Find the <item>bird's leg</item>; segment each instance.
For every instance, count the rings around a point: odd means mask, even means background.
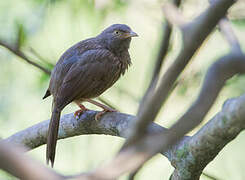
[[[79,110],[75,111],[74,116],[77,118],[79,118],[81,114],[85,111],[90,110],[88,109],[83,105],[77,101],[74,102],[81,108]]]
[[[109,107],[94,100],[90,99],[84,99],[84,101],[86,101],[99,107],[103,109],[103,111],[97,113],[95,117],[96,122],[99,118],[101,118],[102,115],[107,112],[116,112],[118,111]]]

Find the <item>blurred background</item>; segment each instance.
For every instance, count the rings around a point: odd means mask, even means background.
[[[47,68],[51,69],[64,51],[77,42],[89,37],[95,36],[108,26],[115,23],[125,23],[140,35],[132,40],[130,51],[133,64],[125,75],[113,86],[101,96],[112,104],[123,113],[136,114],[139,102],[149,83],[158,51],[162,33],[162,23],[164,19],[161,6],[167,1],[161,0],[112,0],[11,0],[6,1],[2,0],[0,4],[0,39],[12,45],[19,39],[20,49],[27,54],[29,58]],[[50,118],[52,98],[41,100],[48,86],[49,76],[27,63],[4,48],[0,46],[0,137],[5,138],[23,129]],[[208,39],[179,78],[178,85],[157,117],[156,123],[168,127],[176,121],[196,98],[208,67],[219,57],[229,52],[229,46],[216,29]],[[74,174],[90,170],[107,161],[113,157],[124,141],[120,138],[100,135],[86,135],[58,141],[57,152],[55,166],[55,170],[67,175]],[[244,151],[245,145],[245,133],[241,133],[237,138],[224,148],[214,160],[203,171],[220,179],[229,179],[240,180],[245,179],[244,165],[245,161]],[[137,179],[169,179],[173,169],[167,159],[161,155],[157,155],[146,164],[137,176]],[[233,77],[221,92],[215,105],[205,119],[205,123],[217,113],[226,99],[238,96],[245,93],[245,76]],[[229,16],[232,20],[232,26],[244,50],[245,43],[245,1],[241,1],[230,10]],[[186,19],[191,20],[208,7],[208,1],[184,0],[181,8]],[[181,35],[178,29],[174,28],[169,51],[162,73],[166,70],[173,61],[182,46]],[[27,153],[32,157],[45,164],[46,145]],[[63,114],[75,111],[77,107],[72,104],[65,108]],[[0,179],[14,179],[12,176],[0,170]],[[97,109],[93,105],[85,104],[92,109]],[[209,179],[203,175],[200,179]],[[200,127],[195,130],[189,134],[195,133]],[[120,179],[126,179],[126,175]]]

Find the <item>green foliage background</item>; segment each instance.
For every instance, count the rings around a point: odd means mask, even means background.
[[[104,28],[115,23],[124,23],[129,25],[133,30],[139,34],[139,38],[133,39],[130,50],[133,64],[126,75],[122,78],[109,90],[102,96],[116,106],[121,112],[133,114],[137,112],[138,104],[151,78],[152,70],[159,46],[163,18],[161,6],[166,1],[156,0],[117,0],[113,1],[107,0],[12,0],[6,1],[2,0],[0,4],[0,38],[12,44],[16,42],[19,34],[19,42],[21,49],[32,59],[48,68],[52,68],[62,53],[68,48],[77,42],[86,38],[97,35]],[[0,46],[0,135],[2,139],[25,128],[49,118],[52,98],[43,101],[42,98],[48,85],[49,77],[12,54]],[[167,103],[161,111],[156,122],[168,128],[188,107],[194,100],[197,95],[204,75],[209,65],[219,57],[229,52],[229,47],[217,29],[209,38],[184,72],[179,80],[179,84]],[[90,170],[113,157],[123,143],[123,139],[114,137],[98,135],[88,135],[62,140],[58,142],[55,170],[64,174],[73,174]],[[226,147],[204,171],[222,179],[233,179],[240,180],[245,179],[243,150],[245,146],[245,136],[243,132],[235,140]],[[158,155],[147,163],[137,177],[137,179],[168,179],[173,169],[167,159],[160,155]],[[245,93],[245,76],[231,79],[222,91],[215,106],[207,116],[206,121],[219,111],[224,101],[228,98]],[[244,48],[245,38],[244,3],[232,9],[231,14],[233,18],[232,25],[241,44]],[[186,18],[191,20],[204,10],[208,5],[207,1],[185,0],[181,8]],[[175,28],[169,53],[162,74],[173,61],[181,46],[181,36],[179,30]],[[45,145],[28,153],[32,157],[45,164]],[[62,113],[74,112],[77,108],[73,105],[69,105]],[[14,179],[14,178],[0,170],[0,179]],[[89,108],[96,109],[96,107],[87,104]]]

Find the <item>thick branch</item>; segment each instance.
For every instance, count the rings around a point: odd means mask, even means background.
[[[139,104],[138,115],[139,115],[144,108],[143,107],[145,103],[145,100],[151,97],[150,95],[154,92],[156,86],[159,78],[160,71],[163,65],[167,55],[172,31],[172,25],[167,21],[163,23],[163,34],[158,54],[156,60],[152,77],[150,84],[147,89],[144,96],[141,101],[140,106]],[[174,0],[173,3],[178,7],[180,4],[180,0]],[[141,135],[139,131],[138,136],[140,136]],[[144,133],[143,131],[142,133]]]
[[[78,120],[75,118],[73,113],[62,116],[60,120],[59,134],[58,139],[62,139],[75,136],[89,134],[103,134],[122,137],[127,138],[127,131],[130,127],[130,123],[135,120],[135,116],[130,115],[116,112],[111,113],[107,113],[103,115],[99,122],[93,119],[97,112],[95,111],[85,111]],[[4,140],[8,141],[6,142],[14,143],[18,145],[23,145],[30,149],[33,149],[47,143],[46,142],[46,138],[49,124],[49,120],[47,120],[30,127],[11,136]],[[159,125],[152,123],[148,130],[149,133],[154,133],[168,130]]]
[[[134,146],[129,146],[117,156],[110,164],[103,166],[95,171],[90,177],[116,178],[124,172],[133,170],[139,167],[148,159],[161,150],[165,151],[182,137],[187,132],[200,123],[212,105],[225,81],[227,79],[237,73],[244,73],[244,56],[240,54],[230,54],[222,58],[210,69],[201,92],[197,100],[170,130],[157,130],[154,135],[147,135],[144,139],[136,138],[139,131],[146,129],[156,116],[161,106],[166,100],[173,85],[176,79],[190,60],[192,56],[215,26],[220,19],[224,16],[227,10],[235,1],[227,0],[219,0],[205,12],[191,23],[184,26],[182,26],[184,46],[179,55],[174,63],[169,69],[163,78],[155,94],[147,101],[142,112],[137,119],[137,125],[133,132],[136,132],[131,137],[128,144],[134,144]],[[101,132],[101,130],[105,130],[107,134],[125,136],[129,133],[124,133],[122,134],[119,133],[121,127],[113,134],[111,127],[113,123],[108,126],[103,125],[98,127],[103,120],[102,118],[100,122],[89,122],[89,126],[96,131],[91,132]],[[193,142],[189,139],[194,139],[195,135],[193,138],[185,138],[178,144],[174,148],[170,149],[171,153],[166,153],[169,159],[174,158],[168,155],[170,154],[176,157],[175,151],[184,144],[184,147],[198,141],[193,140]],[[62,129],[62,123],[59,134],[59,138],[77,135],[75,132],[71,132],[71,129],[74,129],[74,124],[69,124],[67,129]],[[199,176],[202,169],[214,158],[217,153],[215,152],[213,156],[211,155],[205,163],[201,167],[196,166],[194,173],[190,170],[190,176],[197,177]],[[181,172],[178,172],[178,163],[175,163],[171,162],[176,168],[173,178],[182,178]],[[15,143],[26,143],[37,147],[38,145],[25,139],[20,140]],[[79,128],[79,132],[81,129],[84,133],[91,134],[86,125],[87,121],[85,121],[85,126]],[[47,130],[41,128],[40,131],[43,136],[45,144]],[[89,115],[93,120],[94,116],[94,112],[89,112],[84,115],[85,120]],[[232,133],[233,139],[243,128]],[[223,142],[218,151],[220,151],[224,145],[232,139],[228,139],[227,142]],[[114,115],[117,119],[117,113],[111,113],[113,114],[108,114],[103,117]],[[20,138],[14,135],[6,140],[11,142],[11,138]],[[191,149],[189,149],[190,156],[195,156]],[[203,138],[205,134],[199,133],[201,134],[199,138]],[[208,91],[211,92],[209,96],[205,96]],[[155,127],[151,128],[154,132]],[[234,59],[233,63],[230,59]],[[205,148],[211,150],[213,148]],[[216,142],[214,139],[214,145]]]
[[[137,125],[133,128],[131,137],[127,140],[127,145],[133,144],[137,140],[142,138],[137,136],[138,132],[143,131],[151,121],[154,120],[158,112],[166,100],[173,85],[176,80],[185,67],[191,59],[194,54],[206,38],[211,32],[218,22],[225,14],[228,9],[235,1],[227,0],[221,0],[211,6],[203,13],[199,16],[192,22],[186,25],[183,29],[183,47],[180,53],[174,62],[164,75],[160,83],[159,87],[156,91],[154,95],[146,100],[142,112],[137,119]],[[191,130],[190,126],[187,131]],[[179,134],[179,137],[184,135]]]
[[[34,178],[37,180],[49,179],[56,180],[60,180],[65,178],[54,171],[48,168],[33,160],[29,157],[28,156],[23,154],[23,149],[20,147],[11,145],[10,143],[2,142],[0,144],[0,168],[21,179],[30,180]]]
[[[152,93],[153,93],[156,88],[157,83],[159,78],[160,72],[161,69],[164,63],[164,61],[166,58],[169,46],[171,33],[172,33],[172,25],[167,21],[163,23],[163,33],[161,41],[160,46],[156,60],[152,77],[151,81],[141,101],[138,109],[137,116],[141,113],[144,108],[143,106],[145,105],[145,100],[150,98]],[[145,135],[146,131],[146,128],[142,129],[138,129],[141,130],[136,133],[135,132],[135,136],[141,137],[141,136]],[[129,179],[134,179],[134,178],[139,170],[140,170],[140,166],[136,171],[131,174]],[[177,7],[179,6],[181,1],[179,0],[174,0],[173,2]]]
[[[173,176],[173,179],[190,177],[190,178],[199,176],[205,166],[221,151],[223,147],[236,137],[245,127],[245,94],[243,96],[229,100],[225,103],[220,113],[219,113],[206,124],[192,137],[186,137],[164,154],[176,169]],[[127,137],[127,131],[130,127],[131,121],[135,121],[135,116],[118,113],[108,113],[103,116],[100,121],[94,121],[95,111],[87,111],[77,121],[72,114],[68,114],[61,117],[61,125],[59,131],[59,139],[69,138],[69,137],[86,134],[103,134],[123,137]],[[35,148],[46,143],[46,137],[49,121],[44,121],[11,136],[4,140],[10,143],[15,143],[20,145],[24,145],[31,149]],[[168,130],[156,124],[152,124],[148,129],[148,133],[156,133],[162,131],[168,132]],[[88,175],[92,177],[101,175],[101,171],[97,171],[94,175]]]
[[[228,100],[224,104],[221,112],[220,112],[213,118],[193,136],[180,146],[178,146],[178,149],[172,157],[175,157],[171,161],[173,166],[176,168],[173,175],[173,179],[199,179],[202,171],[206,166],[210,162],[211,162],[224,147],[227,144],[235,138],[241,131],[245,129],[245,95],[241,96],[241,97]]]
[[[182,71],[203,41],[212,30],[218,22],[225,14],[227,10],[235,1],[222,0],[224,1],[218,1],[192,22],[187,25],[182,29],[184,34],[183,33],[184,46],[182,50],[172,66],[168,70],[164,76],[156,92],[149,101],[146,102],[145,108],[138,118],[137,120],[137,124],[133,130],[133,133],[127,142],[126,147],[113,159],[111,163],[105,165],[98,169],[95,173],[103,174],[109,178],[116,178],[122,174],[129,171],[133,171],[143,164],[154,155],[162,150],[166,150],[178,141],[189,131],[198,125],[203,119],[205,115],[211,107],[216,98],[219,91],[226,79],[234,75],[234,73],[240,73],[240,67],[244,69],[244,57],[231,57],[237,60],[234,65],[230,56],[230,66],[235,65],[235,69],[232,70],[226,67],[227,63],[225,63],[223,68],[221,63],[212,69],[215,71],[208,74],[220,81],[214,81],[210,78],[206,78],[210,80],[207,85],[212,87],[213,93],[210,97],[204,97],[205,92],[201,91],[200,95],[197,100],[188,110],[170,129],[170,131],[148,136],[148,137],[137,137],[138,132],[143,130],[150,121],[155,118],[163,102],[166,100],[172,86],[176,79]],[[224,78],[222,77],[222,73],[225,73]],[[202,102],[199,100],[205,100]]]
[[[152,135],[148,135],[145,139],[141,139],[140,141],[136,142],[134,146],[129,147],[125,150],[120,153],[112,162],[112,163],[101,168],[99,171],[104,170],[102,171],[108,173],[112,176],[108,177],[117,177],[115,173],[110,174],[109,169],[113,167],[116,170],[115,166],[121,164],[117,172],[119,174],[130,170],[136,168],[141,165],[148,159],[158,152],[166,150],[176,142],[179,141],[182,136],[187,133],[190,127],[192,128],[198,125],[202,120],[212,105],[216,98],[220,90],[223,86],[226,80],[231,77],[237,73],[245,73],[245,56],[240,54],[241,55],[234,54],[230,54],[223,57],[211,66],[206,76],[203,87],[197,99],[194,103],[182,117],[168,131],[163,132]],[[124,164],[124,166],[121,165]]]

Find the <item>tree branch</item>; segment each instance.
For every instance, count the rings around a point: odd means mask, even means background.
[[[74,113],[67,114],[61,117],[60,122],[59,132],[58,139],[62,139],[80,135],[93,134],[103,134],[122,137],[127,139],[128,133],[128,128],[130,127],[130,123],[135,120],[135,116],[130,115],[116,112],[110,113],[105,113],[99,121],[95,121],[94,118],[97,112],[98,111],[87,111],[82,114],[78,120],[74,117]],[[49,124],[49,120],[39,123],[26,129],[15,134],[5,139],[6,142],[13,143],[19,145],[23,145],[28,148],[33,149],[47,143],[46,142],[46,138]],[[148,129],[148,133],[154,133],[164,131],[168,130],[159,125],[152,123]]]
[[[207,164],[212,161],[215,156],[221,151],[223,147],[235,138],[241,131],[245,129],[245,95],[242,96],[228,100],[224,104],[221,112],[220,112],[200,129],[196,134],[190,137],[186,137],[166,152],[162,154],[167,157],[175,169],[173,177],[198,177]],[[131,121],[135,121],[135,116],[119,113],[107,113],[102,117],[100,121],[95,121],[94,118],[96,111],[86,111],[77,121],[74,117],[73,113],[65,115],[61,117],[61,124],[59,130],[59,139],[62,139],[85,134],[103,134],[115,136],[126,137],[128,136],[128,130],[130,127]],[[37,124],[31,127],[17,133],[3,140],[9,143],[13,143],[19,145],[24,145],[30,149],[33,149],[46,143],[46,136],[49,122],[48,120]],[[154,123],[152,123],[148,129],[149,134],[157,133],[163,131],[168,132],[168,130]],[[101,168],[101,172],[97,170],[87,176],[92,179],[95,177],[105,177]]]
[[[163,77],[159,87],[153,95],[147,100],[143,110],[137,118],[132,117],[136,123],[125,148],[113,159],[111,163],[105,165],[85,176],[91,179],[99,179],[103,176],[103,179],[111,179],[116,178],[123,173],[134,170],[143,165],[145,161],[152,157],[155,154],[162,151],[165,152],[169,147],[173,147],[163,155],[166,155],[176,169],[171,179],[192,178],[198,178],[204,167],[216,156],[218,152],[240,132],[244,127],[239,123],[244,122],[244,118],[245,113],[241,110],[245,107],[244,96],[241,97],[242,101],[240,105],[237,99],[227,105],[235,102],[236,106],[230,105],[231,112],[238,112],[231,118],[236,119],[226,127],[219,123],[221,118],[217,117],[219,121],[213,124],[211,122],[215,121],[215,118],[204,126],[199,132],[192,137],[188,138],[182,138],[184,134],[200,123],[214,102],[220,90],[223,86],[226,80],[236,74],[245,73],[245,56],[240,52],[235,51],[221,58],[210,68],[205,78],[203,87],[196,101],[182,117],[168,130],[160,128],[152,123],[156,116],[161,106],[166,100],[173,85],[177,78],[188,63],[196,51],[218,22],[225,14],[227,10],[236,0],[218,0],[208,9],[192,22],[187,24],[181,24],[181,28],[183,35],[184,46],[176,60]],[[121,134],[122,128],[121,123],[115,125],[110,119],[110,123],[100,124],[104,118],[109,119],[111,116],[116,119],[120,115],[124,115],[119,113],[108,113],[98,122],[83,121],[83,126],[77,129],[85,134],[99,134],[104,131],[109,134],[127,137],[129,133],[128,129]],[[8,138],[4,141],[13,141],[20,144],[24,143],[34,148],[46,142],[46,138],[48,122],[42,126],[32,127]],[[71,118],[68,124],[60,124],[59,134],[59,138],[64,138],[81,134],[76,131],[72,131],[78,127],[79,120],[71,124]],[[230,36],[230,30],[227,25],[222,22],[220,26],[232,48],[240,49],[240,46],[235,36]],[[94,119],[95,112],[90,111],[82,115],[86,119]],[[40,138],[39,143],[33,141],[22,137],[31,135],[36,138]],[[140,131],[144,131],[148,128],[144,137],[137,136]],[[212,145],[200,143],[200,138],[205,142],[211,142]],[[225,132],[231,127],[237,127],[233,132],[229,129],[229,133]],[[208,153],[210,153],[207,159],[203,161],[202,157]],[[189,173],[182,173],[184,167]],[[220,138],[208,139],[215,135]],[[219,126],[227,130],[222,132]],[[229,111],[223,107],[224,113]],[[90,131],[87,126],[88,126],[95,131]],[[27,61],[24,54],[20,54]],[[239,106],[241,109],[234,109]],[[199,161],[199,165],[194,163]],[[172,145],[179,141],[175,146]],[[173,12],[177,12],[172,8]],[[217,146],[219,148],[212,148]],[[37,129],[38,131],[32,130]]]
[[[136,141],[142,137],[136,136],[140,131],[144,130],[151,121],[154,120],[158,112],[166,100],[173,85],[177,78],[191,59],[195,52],[213,29],[221,18],[224,16],[227,10],[235,1],[225,0],[220,0],[211,6],[204,12],[191,22],[187,24],[182,28],[183,36],[183,47],[177,58],[171,66],[163,76],[159,86],[155,93],[145,102],[144,108],[137,118],[137,123],[132,129],[132,134],[128,140],[126,146],[132,144]]]
[[[235,35],[231,27],[231,25],[227,18],[223,18],[219,23],[219,26],[222,33],[226,39],[230,46],[232,51],[237,51],[241,52],[242,51],[238,40]]]
[[[48,168],[33,160],[29,157],[28,156],[23,154],[23,148],[16,146],[10,144],[5,142],[1,141],[0,146],[0,168],[17,177],[21,179],[30,180],[32,180],[35,176],[35,179],[40,180],[46,179],[59,180],[64,179],[64,176],[62,176],[58,174],[54,171]]]
[[[224,103],[222,110],[204,126],[193,136],[180,146],[179,146],[177,151],[175,152],[176,154],[172,160],[172,165],[176,168],[173,175],[174,179],[197,179],[200,177],[201,173],[210,161],[211,162],[224,147],[227,144],[235,138],[241,131],[245,129],[245,95],[242,95],[241,97],[228,100]]]
[[[222,18],[219,22],[219,28],[222,33],[224,37],[227,41],[229,44],[232,51],[235,52],[241,53],[242,51],[238,40],[234,33],[234,31],[232,29],[231,24],[228,19],[229,18],[226,17]],[[209,0],[209,2],[212,6],[212,4],[217,2],[217,0]]]
[[[185,25],[187,24],[186,20],[184,19],[182,14],[180,13],[178,8],[174,5],[170,3],[166,3],[163,8],[163,13],[164,11],[165,16],[169,23],[171,23],[171,24],[179,26],[180,28]]]
[[[141,114],[137,118],[137,122],[131,131],[132,133],[126,144],[121,151],[112,161],[112,162],[101,167],[96,172],[104,173],[109,178],[116,178],[122,174],[129,171],[133,171],[143,164],[154,155],[162,150],[166,150],[178,141],[189,131],[198,125],[211,107],[220,89],[227,78],[234,75],[234,71],[239,74],[242,67],[242,72],[244,72],[244,56],[231,54],[231,57],[223,57],[230,60],[229,64],[235,66],[236,69],[231,70],[227,69],[227,63],[224,59],[225,65],[217,64],[208,75],[221,81],[221,82],[215,80],[216,86],[213,80],[209,81],[208,86],[214,90],[213,94],[209,97],[203,97],[204,94],[202,90],[197,100],[181,118],[172,126],[168,132],[164,132],[153,135],[149,135],[145,137],[141,137],[137,136],[138,132],[142,131],[156,116],[163,102],[165,102],[173,84],[196,51],[205,39],[211,32],[218,22],[226,13],[228,9],[235,1],[225,0],[219,0],[211,6],[203,13],[192,22],[186,25],[182,28],[184,45],[183,48],[175,61],[165,74],[158,88],[155,93],[146,103],[145,108]],[[234,64],[230,59],[236,59]],[[225,74],[223,79],[221,72]],[[204,100],[204,102],[198,101],[200,100]]]
[[[149,101],[156,88],[157,83],[159,79],[159,75],[165,59],[166,58],[169,46],[170,38],[172,31],[172,26],[167,20],[163,25],[163,34],[159,50],[154,68],[154,69],[151,81],[141,101],[138,109],[137,116],[141,117],[142,112],[143,114],[146,107],[145,106],[147,105],[146,101]],[[141,137],[145,134],[145,130],[147,125],[149,125],[146,123],[140,123],[132,125],[137,127],[139,128],[135,128],[136,132],[134,132],[133,139],[136,139],[136,136]],[[173,3],[178,7],[180,4],[180,0],[174,0]],[[136,121],[135,121],[136,123],[138,122]]]
[[[196,126],[201,122],[208,111],[214,102],[220,90],[223,86],[226,80],[231,77],[237,73],[245,73],[245,55],[230,54],[223,57],[211,66],[206,76],[203,87],[197,99],[184,115],[167,131],[149,135],[144,138],[136,142],[135,145],[130,146],[126,149],[120,152],[115,158],[109,165],[105,165],[97,171],[101,172],[107,173],[108,177],[114,178],[125,172],[130,171],[138,167],[143,163],[154,155],[158,152],[166,151],[170,147],[178,141],[179,141],[182,136],[188,132],[190,127],[192,128]],[[120,168],[116,168],[119,169],[113,173],[110,173],[109,169],[112,168],[115,170],[117,165],[120,164]]]
[[[2,46],[9,50],[11,52],[25,61],[30,64],[37,68],[45,73],[49,75],[51,74],[51,71],[44,67],[32,61],[21,51],[20,50],[13,47],[8,44],[2,40],[0,40],[0,46]]]

